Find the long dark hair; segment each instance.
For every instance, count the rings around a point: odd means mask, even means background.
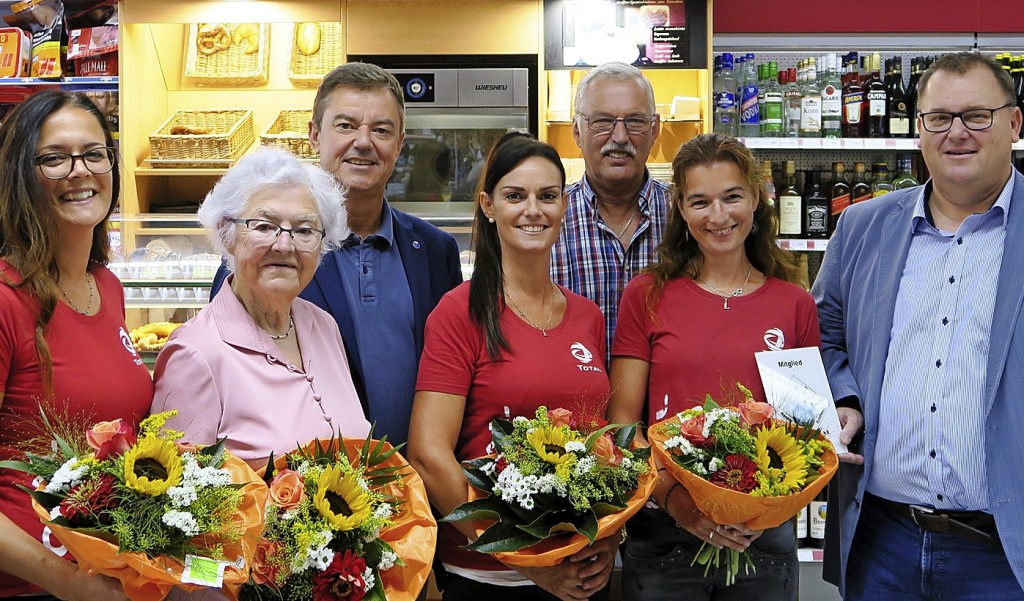
[[[504,300],[504,292],[501,247],[495,224],[489,222],[479,202],[480,193],[486,193],[492,197],[498,182],[527,159],[537,157],[545,158],[559,169],[563,190],[565,185],[565,172],[558,153],[552,146],[538,141],[528,134],[520,132],[510,132],[498,139],[490,149],[477,194],[478,201],[474,219],[473,248],[475,252],[474,270],[470,283],[469,309],[471,318],[484,328],[488,354],[494,360],[503,348],[507,352],[510,348],[500,328],[499,316]]]
[[[703,255],[695,239],[688,234],[687,225],[680,212],[688,169],[726,162],[736,165],[743,179],[759,201],[753,215],[753,227],[744,244],[748,259],[755,268],[767,276],[793,282],[796,277],[796,264],[791,254],[777,246],[777,223],[774,211],[767,203],[768,193],[765,179],[758,168],[752,152],[736,139],[722,134],[713,133],[699,135],[682,145],[673,159],[673,184],[672,200],[665,232],[658,250],[659,262],[647,269],[654,277],[654,282],[648,294],[648,308],[652,311],[667,281],[682,276],[697,279],[703,264]]]
[[[56,282],[59,276],[55,258],[58,244],[56,207],[45,199],[35,160],[35,155],[43,125],[54,114],[65,108],[78,108],[87,111],[95,117],[103,132],[106,146],[114,147],[114,140],[103,114],[90,99],[82,94],[48,90],[32,95],[13,109],[0,126],[0,181],[5,182],[0,188],[0,237],[4,258],[18,270],[22,278],[21,283],[3,282],[13,287],[27,289],[40,305],[35,327],[35,346],[40,362],[44,385],[48,393],[52,388],[52,361],[45,339],[45,330],[54,313],[59,297]],[[103,265],[108,262],[109,246],[107,223],[119,199],[120,187],[120,173],[116,157],[113,165],[111,204],[103,220],[94,229],[89,260]]]

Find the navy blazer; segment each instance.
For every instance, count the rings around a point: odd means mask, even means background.
[[[878,428],[879,404],[898,288],[911,243],[913,208],[921,188],[915,187],[847,208],[830,242],[812,292],[817,304],[822,335],[822,354],[834,398],[838,399],[852,395],[859,397],[865,420],[862,447],[865,465],[842,464],[829,496],[824,576],[845,594],[846,570],[865,492],[865,484],[872,469]],[[1024,319],[1021,315],[1024,294],[1024,176],[1013,169],[1013,194],[1010,202],[991,331],[984,402],[987,408],[985,445],[989,500],[1004,549],[1017,580],[1024,586],[1024,489],[1021,485],[1020,458],[1024,456]]]
[[[424,326],[428,316],[444,294],[460,284],[462,280],[458,245],[453,236],[420,219],[391,207],[395,242],[402,260],[413,302],[417,357],[422,352]],[[326,253],[309,285],[300,293],[300,297],[316,305],[333,316],[340,328],[353,381],[365,414],[369,420],[369,406],[354,325],[338,266],[337,250]],[[223,265],[217,273],[212,286],[211,297],[219,290],[229,272]]]

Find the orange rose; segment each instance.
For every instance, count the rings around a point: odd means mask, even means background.
[[[705,438],[703,433],[706,415],[703,412],[697,415],[681,422],[680,427],[680,434],[693,445],[698,446],[704,446],[708,444],[710,438]]]
[[[615,445],[609,433],[599,437],[593,444],[592,449],[600,464],[605,465],[617,466],[622,462],[623,456],[621,452]]]
[[[564,426],[569,426],[573,412],[563,408],[558,408],[553,410],[548,410],[548,417],[549,419],[555,427]]]
[[[756,426],[761,424],[767,420],[773,415],[774,409],[770,404],[763,402],[749,400],[737,406],[741,419],[741,425],[748,428]]]
[[[112,455],[121,455],[134,445],[137,439],[132,427],[125,423],[120,419],[110,421],[99,422],[86,432],[87,443],[95,450],[95,458],[103,461]]]
[[[276,585],[281,571],[281,566],[273,563],[274,558],[279,552],[279,546],[277,543],[261,539],[258,543],[253,557],[251,569],[251,578],[254,583],[260,585]]]
[[[292,470],[286,469],[279,472],[274,478],[270,484],[269,493],[270,500],[276,505],[282,509],[287,511],[295,508],[301,503],[304,495],[304,483],[301,475]]]

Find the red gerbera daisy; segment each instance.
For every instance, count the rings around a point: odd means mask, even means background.
[[[745,493],[752,491],[757,485],[755,477],[757,466],[754,461],[742,455],[732,454],[725,457],[725,465],[711,476],[710,482],[721,487]]]

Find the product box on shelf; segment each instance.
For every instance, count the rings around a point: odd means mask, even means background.
[[[31,38],[27,32],[19,28],[6,27],[0,29],[0,77],[8,78],[27,77],[29,72],[31,57]]]
[[[76,76],[110,76],[118,74],[118,29],[116,24],[96,27],[69,30],[69,36],[67,58],[74,61],[74,71]]]

